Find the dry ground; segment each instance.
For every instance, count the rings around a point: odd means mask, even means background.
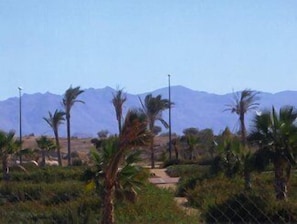
[[[172,178],[168,176],[164,169],[158,168],[154,169],[150,169],[151,174],[152,172],[152,177],[150,178],[150,182],[155,184],[156,186],[170,189],[174,191],[178,182],[179,178]],[[85,161],[88,160],[88,155],[91,149],[94,147],[90,140],[93,138],[72,138],[71,141],[72,152],[77,152],[80,158]],[[175,197],[175,200],[181,209],[185,210],[189,215],[197,214],[197,210],[187,207],[187,199],[183,197]],[[29,148],[33,149],[38,148],[36,141],[37,137],[33,136],[23,137],[24,144],[23,142],[23,148]],[[164,137],[156,136],[155,139],[155,146],[161,148],[165,148],[166,150],[166,145],[168,141],[168,137]],[[61,154],[67,154],[67,138],[60,138],[61,150]],[[149,165],[151,161],[147,160],[142,163]],[[63,164],[67,164],[67,160],[63,160]],[[157,161],[155,165],[158,165]]]
[[[92,145],[91,140],[92,138],[72,138],[71,141],[71,150],[72,152],[76,152],[78,153],[80,158],[85,161],[88,160],[88,155],[91,149],[94,148],[93,143]],[[164,149],[166,149],[166,145],[168,141],[168,137],[164,137],[156,136],[155,139],[156,154],[157,158],[163,150]],[[23,149],[28,148],[33,149],[37,149],[38,147],[36,141],[39,137],[40,136],[27,136],[23,137]],[[62,156],[67,154],[67,138],[60,138],[61,152]],[[142,161],[146,164],[149,164],[149,150],[144,149],[146,150],[143,151],[148,153],[144,153],[144,161]],[[51,135],[49,138],[53,138],[54,139]]]

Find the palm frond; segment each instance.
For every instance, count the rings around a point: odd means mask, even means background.
[[[64,106],[66,114],[67,115],[68,115],[70,111],[72,106],[77,102],[83,103],[85,102],[81,100],[77,100],[77,97],[84,92],[84,90],[80,90],[80,87],[78,86],[74,88],[71,85],[66,91],[62,100],[62,102]]]

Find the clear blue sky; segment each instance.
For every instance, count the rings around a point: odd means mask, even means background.
[[[62,94],[70,85],[88,88],[119,87],[130,93],[142,93],[168,86],[167,74],[171,74],[171,84],[184,86],[196,90],[222,94],[247,88],[268,92],[276,92],[284,90],[297,90],[297,0],[291,0],[229,0],[117,0],[0,0],[0,75],[1,79],[0,100],[19,95],[17,87],[22,85],[25,93],[48,92]]]

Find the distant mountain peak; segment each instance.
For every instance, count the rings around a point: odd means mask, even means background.
[[[172,133],[181,134],[184,129],[191,127],[195,127],[199,129],[212,128],[216,134],[223,130],[228,126],[232,130],[238,129],[238,117],[234,114],[227,112],[223,112],[226,104],[232,103],[232,93],[221,95],[194,90],[180,85],[171,86],[172,101],[175,105],[172,109]],[[96,136],[98,131],[103,130],[107,130],[111,133],[117,133],[117,123],[113,106],[111,102],[113,96],[112,93],[117,90],[108,86],[97,89],[92,88],[84,89],[85,92],[80,96],[85,102],[85,104],[75,104],[72,109],[71,114],[71,132],[77,135],[78,133],[82,136],[89,135]],[[22,116],[23,134],[27,134],[43,135],[41,134],[53,135],[52,131],[42,118],[48,116],[48,111],[53,111],[56,109],[61,109],[61,100],[64,95],[59,95],[48,92],[43,93],[24,94]],[[0,129],[8,131],[13,129],[18,131],[19,125],[19,100],[18,96],[0,102]],[[275,94],[267,93],[260,93],[260,106],[258,112],[266,108],[271,109],[272,104],[278,108],[285,105],[291,105],[296,106],[297,91],[283,91]],[[139,96],[144,97],[149,93],[131,94],[127,92],[127,100],[124,106],[124,112],[131,108],[140,108]],[[161,94],[163,98],[168,98],[168,87],[164,87],[151,92],[154,95]],[[247,117],[246,127],[250,127],[250,121],[256,113],[250,113]],[[66,128],[64,123],[59,129],[61,136],[66,136]],[[163,111],[163,118],[168,121],[168,111]],[[162,132],[167,132],[166,128],[162,128]]]

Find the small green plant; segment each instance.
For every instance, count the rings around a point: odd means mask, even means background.
[[[296,194],[291,194],[290,197],[291,200],[287,202],[281,202],[276,200],[274,194],[274,188],[270,184],[274,177],[272,172],[266,172],[268,173],[255,174],[253,177],[253,188],[248,190],[245,189],[245,183],[243,179],[239,177],[236,177],[231,179],[224,176],[218,176],[207,179],[208,178],[196,179],[188,179],[186,191],[184,193],[187,197],[189,204],[201,211],[204,222],[209,223],[295,223],[297,220]],[[296,180],[294,180],[291,186],[292,191],[296,191],[297,187]],[[193,184],[196,187],[192,188]]]

